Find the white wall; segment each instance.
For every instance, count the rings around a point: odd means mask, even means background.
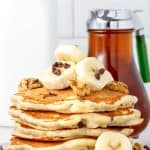
[[[56,35],[55,36],[56,30],[56,25],[55,21],[56,17],[56,9],[55,0],[0,0],[0,69],[0,125],[4,124],[9,123],[10,119],[8,117],[8,107],[9,101],[11,94],[15,92],[18,81],[24,77],[35,76],[39,75],[49,64],[53,57],[52,56],[53,54],[51,53],[55,47]]]

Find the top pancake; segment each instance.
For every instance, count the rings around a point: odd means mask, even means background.
[[[114,91],[104,89],[104,90],[93,92],[90,95],[86,96],[77,96],[75,92],[71,89],[57,90],[49,90],[45,88],[38,88],[36,89],[29,90],[22,92],[18,93],[12,96],[12,101],[13,105],[20,109],[31,110],[32,110],[53,111],[65,113],[84,113],[91,112],[108,111],[112,111],[117,109],[124,108],[133,107],[137,101],[137,98],[134,96]]]

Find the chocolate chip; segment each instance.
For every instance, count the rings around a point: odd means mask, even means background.
[[[150,150],[150,148],[146,145],[144,145],[144,149],[149,150]]]
[[[59,76],[60,74],[61,76],[61,71],[57,68],[55,67],[59,65],[56,64],[59,62],[55,62],[57,63],[53,64],[52,69],[52,73]]]
[[[53,65],[53,67],[57,67],[62,68],[64,64],[61,62],[55,62]]]
[[[103,68],[100,69],[95,72],[95,77],[98,81],[99,80],[101,76],[105,71],[105,69]]]
[[[106,69],[102,68],[98,70],[98,71],[100,75],[104,74],[105,70]]]
[[[123,107],[125,105],[121,104],[120,103],[120,107]]]
[[[63,64],[65,69],[68,69],[70,66],[70,64],[65,63]]]
[[[95,73],[95,77],[98,81],[100,78],[100,76],[98,72]]]
[[[43,96],[44,99],[49,97],[56,96],[58,95],[53,93],[52,93],[48,93],[44,95]]]
[[[111,122],[115,119],[113,118],[115,117],[111,116]]]
[[[54,73],[57,69],[58,68],[52,67],[52,72]]]
[[[59,69],[55,69],[51,71],[53,72],[53,73],[58,76],[61,75],[61,71]]]
[[[78,127],[81,128],[86,126],[84,122],[85,121],[81,121],[78,123]]]

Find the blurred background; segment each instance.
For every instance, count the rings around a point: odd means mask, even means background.
[[[86,26],[86,21],[89,15],[89,11],[95,8],[127,9],[138,10],[142,10],[139,15],[143,23],[144,24],[149,56],[150,56],[150,21],[149,17],[150,11],[150,0],[0,0],[0,69],[0,126],[7,127],[14,126],[8,115],[9,99],[10,97],[16,90],[19,80],[25,77],[35,76],[38,77],[43,70],[48,67],[53,60],[53,52],[56,46],[60,43],[69,43],[79,45],[82,50],[87,54],[88,48],[88,44]],[[136,51],[134,49],[134,57],[137,64]],[[0,128],[0,132],[4,129]],[[5,136],[7,136],[8,129]],[[5,140],[4,138],[1,140]]]

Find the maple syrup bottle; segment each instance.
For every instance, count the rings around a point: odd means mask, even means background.
[[[144,119],[144,123],[133,128],[135,129],[134,135],[139,135],[140,132],[144,129],[145,129],[148,124],[150,117],[150,106],[147,94],[144,87],[143,83],[137,70],[135,63],[133,59],[133,34],[134,28],[133,23],[131,17],[130,11],[126,10],[95,10],[97,11],[92,11],[92,15],[88,22],[87,27],[88,25],[89,41],[89,56],[95,56],[101,60],[104,64],[107,69],[111,72],[113,76],[116,81],[121,81],[127,84],[129,88],[130,94],[134,95],[138,97],[138,102],[135,107],[140,110]]]

